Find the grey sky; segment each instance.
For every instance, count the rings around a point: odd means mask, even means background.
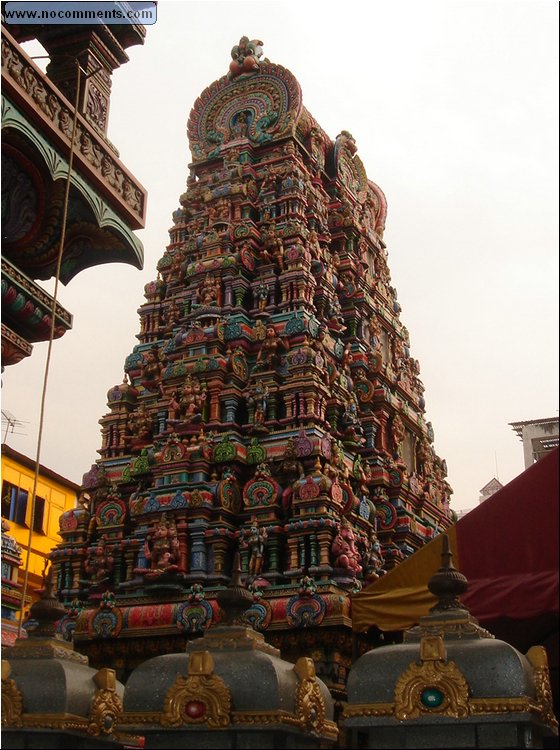
[[[558,415],[558,171],[558,6],[556,2],[391,2],[369,0],[365,2],[180,2],[160,1],[157,24],[148,28],[145,46],[129,49],[131,62],[115,73],[108,131],[124,162],[149,191],[147,229],[138,233],[145,246],[145,271],[122,265],[105,265],[85,271],[60,290],[60,302],[74,314],[74,329],[54,344],[41,462],[77,482],[97,457],[101,441],[98,420],[106,411],[106,391],[122,380],[124,359],[136,344],[144,284],[156,277],[155,265],[167,246],[171,215],[185,186],[189,156],[185,125],[193,103],[204,88],[227,72],[231,48],[243,34],[263,40],[265,57],[290,69],[301,83],[304,104],[332,139],[344,128],[353,133],[369,177],[382,188],[388,199],[386,239],[393,283],[403,310],[400,318],[410,331],[412,355],[420,361],[428,418],[434,425],[436,451],[447,460],[455,510],[476,504],[479,490],[497,473],[504,484],[523,470],[522,445],[507,422]],[[8,444],[34,457],[46,345],[36,345],[34,356],[3,373],[2,405],[25,424],[26,436],[8,435]]]

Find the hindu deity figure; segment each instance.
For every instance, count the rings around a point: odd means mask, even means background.
[[[291,436],[287,442],[283,458],[279,466],[279,472],[291,479],[303,478],[304,474],[304,468],[302,463],[298,459],[295,439]]]
[[[352,351],[352,347],[350,343],[346,343],[341,360],[341,369],[345,375],[350,376],[351,374],[350,366],[353,359]]]
[[[172,279],[180,279],[182,276],[182,266],[184,259],[183,254],[181,250],[177,249],[173,254],[171,259],[171,263],[169,269],[169,277]]]
[[[262,342],[266,339],[267,333],[267,328],[261,319],[257,320],[253,329],[252,334],[254,340]]]
[[[247,395],[247,402],[249,406],[253,408],[253,424],[256,426],[263,426],[264,422],[266,419],[269,389],[260,379],[252,385]]]
[[[363,435],[363,429],[358,414],[358,403],[355,393],[351,392],[347,400],[344,411],[341,417],[341,425],[344,431],[345,438],[361,444],[366,441]]]
[[[427,440],[428,438],[429,443],[433,443],[435,438],[435,436],[433,428],[432,423],[428,421],[426,424]]]
[[[181,317],[181,309],[176,300],[172,300],[162,313],[162,329],[166,332],[170,333],[179,322]]]
[[[281,271],[285,270],[284,269],[283,246],[282,239],[276,235],[276,229],[274,224],[269,224],[264,227],[261,232],[261,237],[262,255],[266,258],[275,259]]]
[[[243,175],[243,179],[244,191],[248,198],[253,202],[257,200],[258,194],[259,192],[256,181],[252,175]]]
[[[344,517],[338,528],[338,532],[333,541],[331,547],[331,551],[334,557],[334,566],[340,568],[345,569],[354,576],[362,572],[361,557],[356,545],[356,535],[349,521]]]
[[[151,416],[147,411],[145,405],[142,403],[137,410],[131,413],[128,420],[128,425],[130,433],[127,437],[128,440],[132,439],[147,440],[152,436],[153,424]]]
[[[258,70],[259,66],[259,60],[262,56],[263,52],[263,42],[257,39],[251,40],[246,36],[242,36],[238,44],[234,45],[231,51],[232,62],[230,63],[228,77],[234,78],[244,73],[249,73]]]
[[[268,300],[269,292],[269,285],[262,280],[257,287],[255,291],[255,297],[257,301],[259,311],[264,312],[266,308]]]
[[[424,437],[420,437],[417,446],[416,454],[418,471],[423,477],[429,477],[433,471],[433,461],[434,457],[433,450],[427,441]]]
[[[150,570],[162,572],[178,568],[179,554],[179,544],[175,522],[166,518],[165,512],[152,533],[148,535],[144,545],[144,553],[145,557],[150,563]]]
[[[396,372],[398,372],[402,370],[405,364],[406,358],[406,352],[404,344],[400,336],[396,335],[392,339],[392,360],[393,366]]]
[[[143,355],[143,362],[141,366],[141,384],[146,390],[159,392],[162,396],[162,380],[164,365],[160,357],[159,348],[155,344],[150,350]]]
[[[382,249],[376,257],[376,264],[377,276],[380,282],[386,287],[388,287],[390,280],[390,274],[387,262],[387,251]]]
[[[405,435],[405,429],[403,421],[400,414],[396,413],[393,419],[391,427],[391,434],[393,453],[394,458],[400,458],[402,455],[402,445]]]
[[[315,229],[311,229],[309,233],[308,242],[308,246],[310,254],[312,259],[320,262],[324,261],[325,257],[324,251],[320,244],[317,233]]]
[[[248,131],[249,125],[249,120],[248,113],[244,111],[240,111],[233,119],[230,129],[232,139],[236,139],[241,138],[246,136]]]
[[[331,442],[331,457],[329,462],[325,466],[325,471],[334,478],[338,477],[339,475],[347,478],[349,473],[345,463],[344,450],[340,441],[332,437]]]
[[[381,336],[382,328],[380,323],[376,314],[374,313],[370,319],[368,320],[367,327],[369,333],[371,346],[377,351],[381,348]]]
[[[268,538],[268,533],[266,528],[260,528],[256,519],[257,518],[253,518],[249,529],[244,530],[242,541],[242,547],[249,550],[248,572],[250,576],[259,576],[262,570],[264,559],[265,544]]]
[[[262,342],[261,347],[257,356],[255,369],[274,369],[280,362],[281,350],[286,351],[290,348],[285,340],[276,333],[275,327],[271,325],[266,327],[266,336]]]
[[[220,302],[220,283],[218,279],[208,274],[206,274],[197,291],[197,297],[198,301],[201,306],[217,306]]]
[[[180,408],[183,419],[188,422],[196,421],[200,420],[207,396],[205,388],[204,390],[199,381],[195,379],[189,374],[186,378],[184,383],[180,400]]]
[[[91,554],[85,565],[85,571],[97,584],[108,579],[114,567],[114,558],[112,553],[112,549],[107,543],[107,537],[103,534],[97,546],[91,549]]]
[[[180,401],[181,397],[180,389],[174,389],[171,394],[168,404],[168,411],[167,424],[173,424],[179,419],[181,410],[181,405]]]
[[[294,438],[290,437],[287,442],[283,458],[278,468],[278,472],[284,479],[285,488],[282,493],[282,507],[285,514],[289,511],[295,485],[298,479],[304,478],[304,465],[298,460],[296,445]]]
[[[383,567],[383,560],[381,550],[381,546],[376,534],[372,533],[370,538],[366,540],[365,547],[365,551],[363,560],[365,577],[367,582],[372,582],[386,573]]]
[[[338,331],[342,331],[346,329],[345,321],[338,296],[334,293],[328,300],[325,312],[329,328]]]

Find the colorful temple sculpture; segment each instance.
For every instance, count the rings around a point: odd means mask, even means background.
[[[53,309],[53,298],[38,282],[56,277],[60,245],[64,238],[59,278],[65,285],[82,270],[104,263],[124,262],[141,269],[143,262],[143,247],[133,231],[144,226],[147,192],[120,160],[118,151],[107,137],[112,72],[128,60],[126,48],[144,42],[145,28],[139,25],[2,25],[2,29],[2,347],[2,367],[17,363],[32,353],[33,343],[60,337],[72,327],[72,315],[58,303]],[[45,74],[20,44],[37,39],[50,58]],[[70,186],[66,202],[66,186],[70,173]]]
[[[445,462],[436,455],[431,424],[425,420],[423,388],[391,280],[383,234],[387,205],[382,191],[368,179],[351,134],[343,130],[333,142],[302,104],[300,85],[289,70],[262,59],[261,42],[244,38],[233,48],[230,72],[201,92],[187,121],[192,164],[155,280],[146,285],[137,343],[125,361],[123,381],[108,391],[109,412],[103,417],[101,457],[84,477],[79,507],[61,517],[61,544],[51,553],[59,595],[73,610],[61,624],[95,666],[116,665],[120,680],[147,657],[184,650],[184,639],[201,635],[218,617],[217,593],[228,584],[236,551],[254,600],[245,617],[289,662],[312,652],[318,674],[336,698],[343,695],[352,653],[350,595],[400,562],[452,523]]]

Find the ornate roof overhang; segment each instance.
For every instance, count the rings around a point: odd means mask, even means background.
[[[4,366],[16,363],[26,356],[30,356],[32,349],[30,342],[46,341],[49,337],[51,326],[52,297],[31,280],[19,271],[8,260],[2,259],[2,310],[4,321],[2,325],[2,362]],[[58,304],[53,337],[58,338],[72,328],[72,315]]]
[[[2,259],[2,275],[1,290],[2,310],[4,321],[2,325],[2,364],[13,364],[31,353],[32,348],[29,342],[45,341],[49,338],[51,325],[52,297],[25,275],[6,259]],[[57,304],[54,337],[58,338],[72,328],[72,315],[61,306]]]
[[[31,355],[33,347],[23,338],[2,323],[1,328],[1,340],[2,366],[16,364],[24,358]]]
[[[71,123],[74,107],[31,60],[7,30],[2,28],[2,83],[4,94],[30,116],[52,144],[58,147],[64,154],[68,153],[70,146]],[[90,126],[82,115],[78,114],[79,147],[76,154],[74,168],[92,184],[122,218],[134,229],[143,228],[145,223],[146,191],[115,155],[115,149]]]
[[[58,188],[67,174],[74,107],[37,67],[6,30],[2,29],[3,147],[13,147],[7,157],[16,163],[18,171],[26,173],[28,185],[36,196],[36,223],[34,237],[15,236],[15,243],[27,249],[27,262],[22,266],[27,273],[35,278],[50,278],[55,270],[50,255],[58,251],[58,247],[60,216],[53,218],[53,211],[62,210]],[[126,262],[140,269],[143,263],[142,245],[130,230],[144,227],[147,193],[116,156],[114,147],[79,114],[77,140],[73,166],[70,217],[74,214],[80,225],[80,251],[70,253],[70,263],[63,263],[61,278],[64,284],[84,268],[106,262]],[[19,247],[11,247],[4,236],[4,252],[20,264]],[[91,227],[83,228],[83,209],[72,204],[75,197],[78,203],[87,204]],[[49,230],[49,241],[35,245],[38,230]],[[46,204],[46,215],[40,216],[41,200]],[[40,226],[41,220],[50,226]]]

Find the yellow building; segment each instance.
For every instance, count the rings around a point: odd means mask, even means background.
[[[1,492],[2,518],[9,522],[10,529],[9,533],[22,548],[22,561],[18,581],[23,584],[27,560],[30,528],[32,528],[28,583],[26,601],[37,598],[34,591],[42,586],[42,575],[47,554],[60,542],[59,531],[59,519],[62,513],[76,506],[79,486],[44,466],[40,466],[36,495],[35,512],[33,521],[31,515],[31,500],[34,482],[35,462],[7,445],[2,443],[2,485]]]

